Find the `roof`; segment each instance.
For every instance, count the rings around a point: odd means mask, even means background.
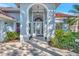
[[[10,20],[14,21],[16,20],[12,18],[2,14],[0,14],[0,18],[2,18],[0,20],[5,20],[6,21]]]
[[[14,13],[20,12],[20,10],[21,9],[17,8],[5,7],[2,8],[1,6],[0,9],[1,10],[5,12],[9,12]]]
[[[1,10],[0,11],[0,19],[1,17],[4,21],[5,19],[8,20],[14,20],[15,22],[15,19]]]
[[[10,17],[14,19],[15,18],[11,16],[6,13],[1,9],[0,8],[0,13],[8,17]]]
[[[61,13],[57,13],[56,12],[55,17],[67,17],[72,15]]]
[[[61,20],[62,19],[66,19],[68,17],[78,17],[79,15],[78,13],[78,15],[74,14],[67,13],[69,14],[63,13],[55,13],[55,19]]]
[[[74,17],[79,16],[79,14],[67,13],[55,13],[55,17],[67,17],[71,16]]]

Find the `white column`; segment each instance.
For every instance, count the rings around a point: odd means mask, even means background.
[[[47,41],[49,41],[49,20],[50,22],[49,10],[47,12],[47,34],[46,32],[47,37]]]
[[[4,26],[5,26],[3,21],[1,19],[0,24],[0,42],[4,41],[4,34],[6,33],[3,32]]]
[[[32,20],[31,25],[31,31],[32,37],[34,33],[33,30],[33,11],[32,13],[32,17],[31,22]]]
[[[76,23],[76,32],[78,32],[78,20]]]
[[[25,41],[28,41],[29,40],[29,36],[31,35],[29,34],[29,10],[25,11],[26,14],[25,13],[23,17],[24,17],[24,21],[26,24],[25,26],[26,26],[26,33],[24,37],[25,37]],[[24,17],[25,15],[26,17]],[[27,18],[26,20],[25,18]],[[27,21],[25,22],[25,20]],[[26,15],[27,15],[27,16]]]
[[[46,41],[50,41],[50,37],[54,37],[55,25],[55,19],[54,14],[54,10],[49,10],[47,14],[48,14],[47,18],[48,16],[47,21],[47,36],[48,40]]]
[[[45,19],[45,14],[43,12],[43,34],[45,38],[46,34],[46,29],[45,24],[46,26],[45,21],[48,21],[46,20]]]
[[[13,26],[14,31],[16,31],[16,21],[15,23],[14,21]]]
[[[2,39],[2,33],[1,35],[2,31],[1,26],[2,28],[1,23],[1,19],[0,21],[0,42]]]

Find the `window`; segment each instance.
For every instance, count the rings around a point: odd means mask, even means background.
[[[20,32],[20,23],[16,23],[16,31],[19,32]]]
[[[63,23],[56,23],[56,27],[57,31],[58,29],[62,29]]]
[[[31,35],[31,23],[29,23],[29,32]]]

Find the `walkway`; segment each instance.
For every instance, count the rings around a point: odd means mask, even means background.
[[[33,39],[25,43],[15,42],[1,43],[0,44],[0,56],[79,56],[79,54],[65,50],[57,49],[59,48],[50,47],[47,42],[37,39]]]

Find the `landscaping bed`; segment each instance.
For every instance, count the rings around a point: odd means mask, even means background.
[[[19,38],[20,34],[19,32],[6,32],[5,37],[5,42],[14,41],[16,41],[20,40],[20,36]]]
[[[63,30],[56,30],[55,35],[55,37],[53,38],[49,38],[51,39],[49,43],[50,45],[61,49],[66,49],[70,51],[73,51],[79,53],[79,44],[74,40],[79,39],[79,35],[78,37],[79,33],[79,32],[69,32],[71,31],[66,32]]]

